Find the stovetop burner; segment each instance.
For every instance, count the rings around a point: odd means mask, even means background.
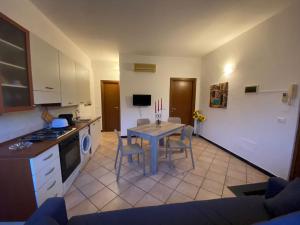
[[[71,128],[67,127],[69,128],[62,128],[58,129],[50,128],[46,128],[35,132],[22,138],[23,141],[30,141],[35,142],[40,141],[51,140],[55,140],[67,134],[76,129],[77,128]]]

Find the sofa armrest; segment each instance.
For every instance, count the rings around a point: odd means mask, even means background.
[[[267,189],[265,195],[265,197],[266,199],[271,198],[278,194],[280,192],[286,187],[289,182],[281,178],[277,177],[272,177],[268,180]]]
[[[37,222],[45,217],[49,217],[53,219],[60,225],[66,225],[68,221],[66,207],[65,203],[64,198],[58,197],[54,197],[56,198],[50,198],[45,201],[33,214],[27,221],[24,225],[30,225],[37,224]]]

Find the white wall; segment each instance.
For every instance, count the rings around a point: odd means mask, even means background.
[[[1,0],[0,7],[0,11],[4,14],[24,27],[28,30],[46,41],[51,45],[91,70],[90,59],[67,37],[53,24],[28,0]],[[41,118],[41,108],[37,108],[32,111],[11,113],[0,115],[0,143],[4,141],[24,134],[42,128],[44,124]],[[50,112],[56,115],[62,112],[72,112],[77,108],[73,107],[66,108],[53,108]]]
[[[170,57],[147,56],[131,55],[124,54],[120,56],[120,79],[121,91],[120,89],[121,97],[121,131],[122,135],[126,135],[128,128],[136,126],[136,120],[139,118],[148,118],[154,121],[154,107],[153,107],[155,99],[163,97],[163,120],[167,120],[169,113],[169,99],[170,77],[197,78],[196,91],[196,101],[195,108],[199,108],[199,97],[200,93],[199,89],[200,85],[199,81],[201,70],[201,64],[200,59],[196,58]],[[152,94],[152,107],[132,107],[132,94]],[[133,72],[133,63],[149,63],[156,64],[156,73],[149,73]]]
[[[203,57],[202,65],[201,94],[201,108],[207,116],[207,120],[201,128],[201,135],[266,170],[276,175],[287,178],[290,170],[295,134],[299,112],[299,92],[297,98],[291,106],[281,103],[281,97],[282,93],[278,92],[269,93],[245,94],[243,89],[247,85],[259,85],[260,90],[287,90],[291,83],[300,83],[300,43],[300,29],[299,25],[300,17],[300,8],[298,4],[268,20],[209,54]],[[227,109],[213,109],[208,107],[209,97],[209,85],[225,81],[229,81],[229,96]],[[228,62],[234,64],[236,68],[228,79],[223,74],[224,65]],[[278,121],[278,117],[284,117],[287,121],[283,123]]]
[[[101,96],[101,80],[114,80],[118,81],[120,78],[119,66],[119,62],[113,61],[92,61],[92,67],[94,75],[93,79],[93,83],[92,86],[95,104],[94,103],[95,109],[95,115],[97,116],[102,115]],[[101,121],[101,130],[102,128],[102,119]]]

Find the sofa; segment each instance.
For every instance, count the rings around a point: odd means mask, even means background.
[[[41,224],[46,225],[248,225],[252,224],[261,225],[272,225],[283,224],[287,225],[296,224],[300,224],[300,178],[290,183],[280,178],[270,178],[265,196],[249,196],[211,200],[190,202],[139,208],[135,208],[115,211],[95,213],[86,215],[76,216],[69,219],[67,217],[66,206],[63,198],[52,198],[47,200],[28,220],[24,225],[37,225]]]

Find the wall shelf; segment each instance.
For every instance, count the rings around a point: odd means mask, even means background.
[[[21,51],[25,51],[23,50],[25,49],[12,43],[7,41],[0,38],[0,43],[5,44],[5,45],[13,48]]]
[[[18,88],[28,88],[28,86],[22,85],[12,84],[8,84],[4,83],[0,85],[3,87],[7,87]]]
[[[26,70],[26,68],[13,64],[2,61],[0,61],[0,65],[4,65],[9,67],[23,70]]]

